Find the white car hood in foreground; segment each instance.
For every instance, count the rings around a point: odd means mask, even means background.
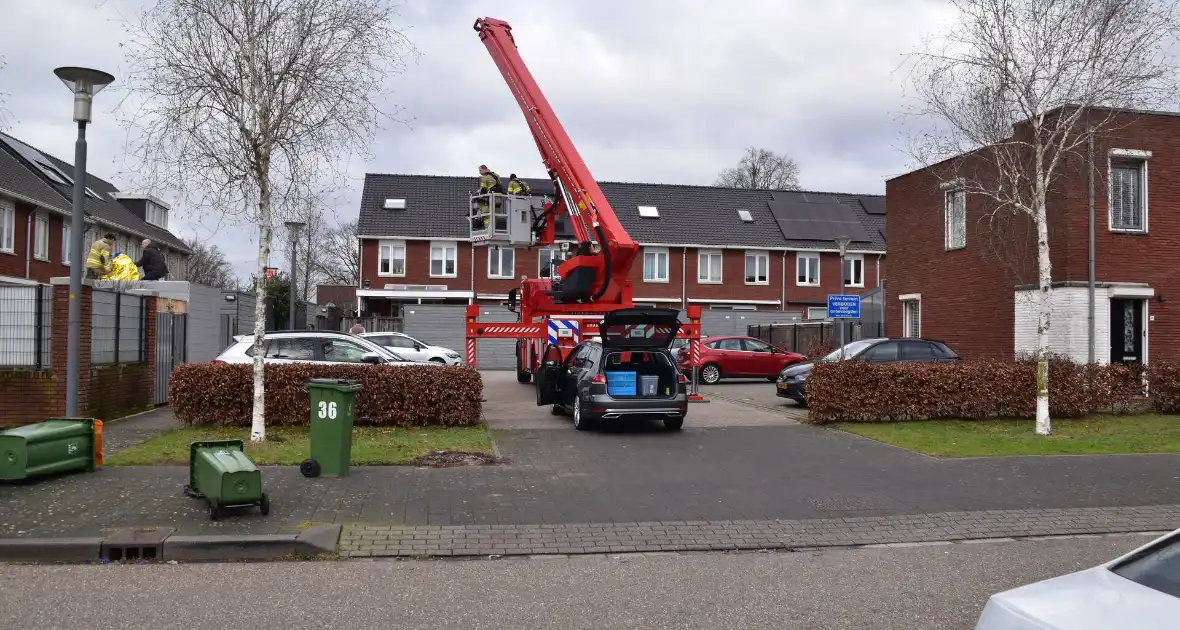
[[[1105,565],[998,593],[989,598],[975,630],[1173,630],[1180,627],[1180,599],[1130,581],[1111,572]]]

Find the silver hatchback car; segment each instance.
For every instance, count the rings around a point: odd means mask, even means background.
[[[264,362],[268,364],[302,363],[349,364],[436,365],[436,363],[411,361],[387,349],[361,337],[342,332],[315,330],[300,331],[269,332],[265,334],[265,349]],[[215,359],[213,363],[252,363],[254,355],[253,335],[239,335],[234,337],[234,342]]]

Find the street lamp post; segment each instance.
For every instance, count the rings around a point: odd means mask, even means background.
[[[86,125],[90,122],[93,96],[114,81],[114,77],[108,73],[93,69],[77,67],[59,67],[53,72],[74,94],[73,120],[77,123],[78,131],[75,150],[70,249],[70,276],[68,310],[66,396],[66,417],[75,417],[79,414],[78,403],[80,348],[82,278],[86,257],[83,253],[85,225],[85,204],[87,146],[85,136]]]
[[[287,229],[291,239],[290,246],[290,271],[289,294],[289,316],[288,329],[294,329],[295,325],[296,303],[296,295],[297,280],[296,276],[297,262],[297,244],[299,231],[307,224],[301,222],[293,221],[289,221],[284,224]]]
[[[838,236],[834,239],[839,249],[840,263],[840,277],[841,281],[840,296],[844,295],[846,286],[844,266],[847,247],[851,240],[849,236]],[[844,361],[845,331],[845,322],[838,318],[837,324],[839,328],[840,359]]]

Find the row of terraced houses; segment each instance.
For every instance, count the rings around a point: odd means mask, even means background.
[[[1035,234],[1021,217],[996,222],[996,205],[956,184],[955,172],[976,159],[968,155],[888,179],[884,196],[854,193],[746,190],[703,186],[602,182],[600,188],[643,253],[631,276],[636,304],[682,307],[698,305],[714,316],[733,320],[732,332],[744,332],[744,324],[825,319],[828,293],[875,293],[883,299],[884,333],[890,336],[921,336],[943,340],[964,356],[1010,356],[1035,349]],[[1178,199],[1180,116],[1170,113],[1124,111],[1096,140],[1093,159],[1080,153],[1062,167],[1048,204],[1054,285],[1053,349],[1087,361],[1093,339],[1095,361],[1146,361],[1152,352],[1171,354],[1180,338],[1180,320],[1169,300],[1180,279],[1173,253],[1180,241],[1180,225],[1169,212]],[[544,276],[561,248],[491,248],[472,245],[466,217],[475,177],[370,174],[366,177],[359,216],[361,272],[354,303],[363,315],[429,319],[447,330],[432,337],[458,343],[462,323],[436,307],[471,303],[485,305],[484,315],[511,317],[495,311],[522,277]],[[1089,321],[1088,210],[1092,200],[1096,212],[1094,334]],[[842,270],[834,238],[845,235],[852,239]],[[535,195],[551,191],[548,181],[528,180]]]

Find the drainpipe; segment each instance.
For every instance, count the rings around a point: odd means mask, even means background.
[[[881,263],[882,255],[878,253],[876,261],[876,287],[880,288],[881,282],[881,275],[880,277]]]
[[[470,242],[470,281],[472,296],[469,301],[469,305],[476,303],[475,283],[475,247]],[[515,256],[514,258],[514,265],[515,263]]]
[[[787,303],[786,288],[786,267],[787,251],[783,249],[781,263],[781,284],[782,282],[781,290],[782,298],[781,296],[780,310],[785,311]]]
[[[1089,127],[1088,154],[1089,164],[1088,173],[1089,197],[1088,220],[1088,302],[1089,306],[1088,315],[1088,363],[1094,363],[1096,358],[1095,319],[1096,302],[1095,287],[1095,204],[1094,181],[1094,145],[1093,128]]]
[[[681,290],[682,309],[687,307],[686,277],[687,247],[683,247],[682,250],[682,292]]]
[[[34,219],[35,211],[29,213],[27,218],[26,241],[25,261],[26,271],[26,279],[31,279],[32,238],[33,221]]]

